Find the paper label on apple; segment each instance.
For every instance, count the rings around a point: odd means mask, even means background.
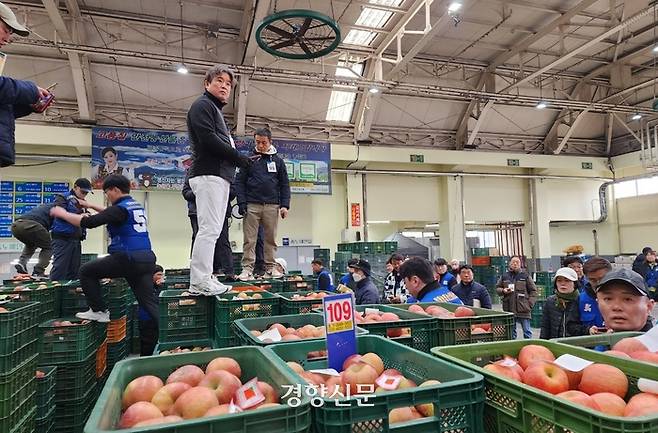
[[[402,376],[390,376],[386,374],[383,374],[374,382],[379,386],[384,389],[389,390],[396,390],[402,380]]]
[[[365,308],[365,315],[372,314],[379,314],[380,312],[381,311],[375,308]]]
[[[641,336],[633,337],[640,341],[641,343],[645,345],[650,352],[658,352],[658,327],[654,327]]]
[[[260,390],[258,386],[258,381],[257,377],[256,377],[246,383],[240,388],[236,391],[235,396],[237,400],[238,405],[242,409],[247,409],[257,405],[265,400],[265,397]]]
[[[639,378],[637,384],[638,388],[640,391],[654,394],[658,394],[658,381],[653,380],[644,378]]]
[[[274,328],[263,332],[260,336],[256,337],[261,341],[263,341],[266,339],[270,339],[274,342],[278,342],[281,341],[282,337],[279,332],[277,328]]]
[[[517,363],[514,359],[510,358],[505,358],[505,359],[499,362],[499,365],[506,367],[513,367],[517,365]]]
[[[308,370],[312,373],[315,373],[323,375],[333,376],[340,377],[340,373],[336,371],[337,370],[330,368],[326,368],[328,369],[318,369]]]
[[[243,410],[238,406],[234,403],[233,399],[231,399],[228,410],[229,414],[231,414],[243,412]]]
[[[553,363],[565,369],[570,371],[577,372],[581,371],[590,365],[595,364],[591,361],[589,361],[570,354],[564,354],[557,358]]]

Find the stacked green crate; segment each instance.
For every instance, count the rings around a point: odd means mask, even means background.
[[[38,368],[36,383],[36,407],[37,407],[35,420],[36,426],[36,432],[41,433],[50,433],[54,428],[56,402],[55,404],[56,393],[56,366],[43,366]]]
[[[554,274],[553,272],[535,272],[534,276],[534,280],[535,284],[543,286],[548,287],[552,286],[552,281]]]
[[[7,311],[0,315],[0,432],[28,432],[34,431],[36,411],[36,380],[35,376],[37,361],[37,330],[39,310],[39,304],[35,302],[9,302],[2,305]]]
[[[471,256],[474,257],[484,257],[489,256],[489,248],[471,248]]]
[[[330,249],[326,249],[318,248],[313,250],[313,255],[314,259],[318,259],[322,260],[323,263],[326,268],[329,268],[330,260]]]
[[[129,332],[127,336],[131,340],[130,344],[130,348],[129,352],[133,354],[140,354],[140,348],[139,325],[138,317],[139,305],[135,300],[130,310],[130,314],[128,320],[130,321]]]
[[[474,280],[485,286],[489,290],[495,289],[496,284],[500,276],[500,275],[496,267],[490,266],[473,266]]]
[[[545,300],[537,300],[533,307],[531,315],[531,326],[537,328],[541,327],[541,325]]]
[[[347,271],[347,266],[348,262],[352,257],[352,251],[336,251],[334,257],[332,264],[331,269],[334,273],[342,275]]]
[[[60,292],[61,305],[59,317],[74,317],[76,313],[88,310],[89,308],[86,297],[78,280],[74,280],[70,282],[57,287]],[[102,291],[103,298],[106,303],[109,301],[109,291]]]
[[[190,272],[190,268],[182,268],[178,269],[167,269],[166,272],[167,277],[172,276],[185,276],[185,275],[189,277]]]
[[[217,348],[231,347],[237,345],[239,341],[235,335],[231,326],[234,321],[239,319],[267,317],[279,315],[281,298],[274,294],[267,292],[242,292],[252,298],[242,298],[233,294],[223,294],[215,297],[214,316],[214,325],[213,340]],[[253,296],[259,296],[260,298],[254,300]]]
[[[191,340],[212,339],[213,329],[214,297],[200,296],[193,296],[182,290],[163,290],[159,296],[159,342],[163,343],[176,342],[183,342]]]
[[[56,365],[55,403],[57,407],[54,416],[54,432],[61,433],[81,433],[98,394],[96,369],[97,363],[96,357],[102,328],[92,322],[74,319],[50,320],[39,325],[39,365]]]

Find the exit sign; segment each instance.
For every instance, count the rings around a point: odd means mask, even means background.
[[[593,164],[590,162],[582,162],[582,169],[593,169]]]
[[[415,163],[424,163],[424,155],[416,155],[412,154],[411,156],[410,154],[410,162]]]
[[[508,166],[517,167],[520,165],[519,159],[507,159],[507,164]]]

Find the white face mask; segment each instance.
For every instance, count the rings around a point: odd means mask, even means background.
[[[357,281],[357,283],[364,279],[365,277],[364,275],[358,272],[354,272],[352,275],[353,278],[356,283]]]

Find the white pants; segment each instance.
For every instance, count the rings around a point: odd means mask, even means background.
[[[221,233],[227,208],[231,183],[220,177],[207,175],[194,177],[189,179],[190,186],[196,198],[197,217],[199,226],[192,252],[190,267],[190,284],[199,284],[209,280],[212,274],[215,244]]]

